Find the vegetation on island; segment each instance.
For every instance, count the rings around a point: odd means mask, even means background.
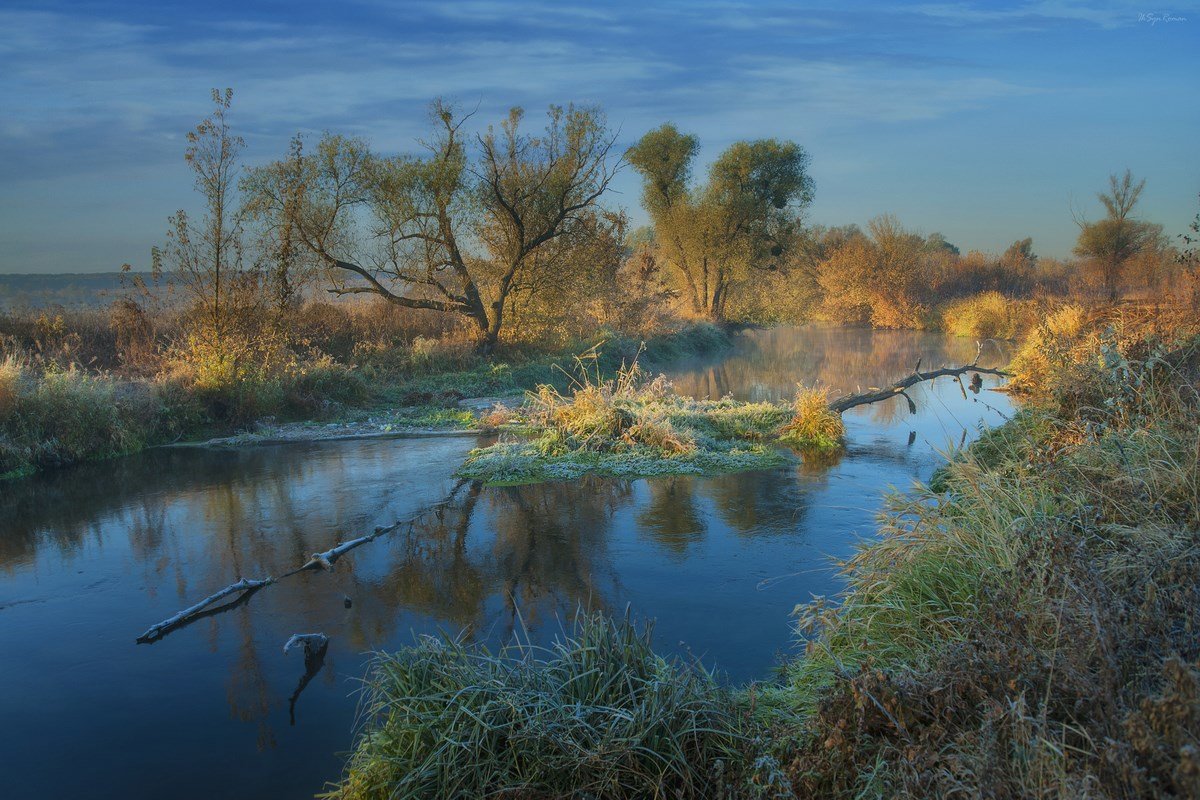
[[[662,375],[652,380],[635,364],[620,369],[616,377],[607,381],[585,369],[567,397],[547,384],[528,394],[526,403],[504,421],[519,428],[519,435],[473,451],[457,474],[495,484],[513,484],[574,479],[589,473],[623,478],[673,474],[709,474],[767,468],[786,462],[786,456],[771,444],[790,415],[787,408],[770,403],[741,403],[728,398],[720,400],[697,400],[676,395]]]

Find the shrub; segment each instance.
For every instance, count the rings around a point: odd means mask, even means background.
[[[0,451],[0,475],[68,464],[91,458],[105,457],[140,449],[151,436],[159,407],[153,393],[142,384],[120,385],[108,377],[89,375],[79,370],[52,371],[40,376],[30,375],[11,357],[0,364],[0,437],[5,442]]]
[[[1061,307],[1049,314],[1043,323],[1032,329],[1010,362],[1009,371],[1014,375],[1009,387],[1019,391],[1033,391],[1047,388],[1047,382],[1053,379],[1056,372],[1061,373],[1080,363],[1080,359],[1073,357],[1073,350],[1077,345],[1087,323],[1087,314],[1081,306],[1068,304]]]
[[[286,406],[294,413],[326,412],[333,406],[357,406],[366,403],[370,396],[369,387],[362,376],[351,368],[336,363],[326,355],[312,361],[296,365],[285,378],[284,387]]]

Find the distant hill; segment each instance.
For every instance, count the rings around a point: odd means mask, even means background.
[[[100,307],[109,305],[122,291],[121,272],[105,272],[101,273],[22,274],[0,274],[0,309],[27,308],[42,308],[58,305],[70,307]]]

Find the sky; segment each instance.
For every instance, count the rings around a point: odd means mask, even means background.
[[[882,212],[923,233],[940,232],[961,248],[999,252],[1016,239],[1032,236],[1039,255],[1068,257],[1077,232],[1073,217],[1101,217],[1095,192],[1105,187],[1108,174],[1129,168],[1148,181],[1140,212],[1174,236],[1200,211],[1200,3],[1054,1],[937,3],[566,0],[543,2],[353,0],[84,2],[3,0],[0,26],[0,273],[112,271],[127,263],[146,269],[151,246],[164,240],[167,216],[179,208],[200,208],[183,156],[186,133],[209,112],[211,87],[234,87],[232,122],[247,141],[247,165],[284,157],[290,136],[328,131],[364,136],[380,152],[415,152],[426,129],[428,101],[440,96],[477,110],[479,123],[498,122],[510,106],[521,105],[533,124],[551,102],[602,104],[623,148],[666,120],[701,138],[701,168],[734,140],[773,137],[797,141],[810,152],[817,194],[807,216],[814,225],[862,224]],[[626,168],[606,201],[643,222],[637,174]]]

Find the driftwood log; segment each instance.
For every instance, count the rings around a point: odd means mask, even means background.
[[[324,633],[294,634],[284,646],[283,651],[285,655],[294,647],[302,646],[304,655],[305,671],[289,700],[289,711],[290,725],[296,725],[295,709],[299,696],[324,665],[324,661],[329,645],[329,638]]]
[[[850,409],[863,405],[879,402],[899,396],[904,397],[911,413],[916,413],[916,405],[906,390],[922,382],[933,380],[940,377],[951,377],[957,379],[962,389],[961,377],[972,372],[975,376],[971,382],[973,391],[977,391],[980,384],[978,375],[985,374],[1008,377],[1009,373],[999,369],[978,366],[979,353],[971,364],[955,367],[948,367],[925,372],[920,371],[921,363],[919,359],[912,374],[885,388],[874,388],[866,392],[846,395],[829,403],[830,410],[840,414]]]

